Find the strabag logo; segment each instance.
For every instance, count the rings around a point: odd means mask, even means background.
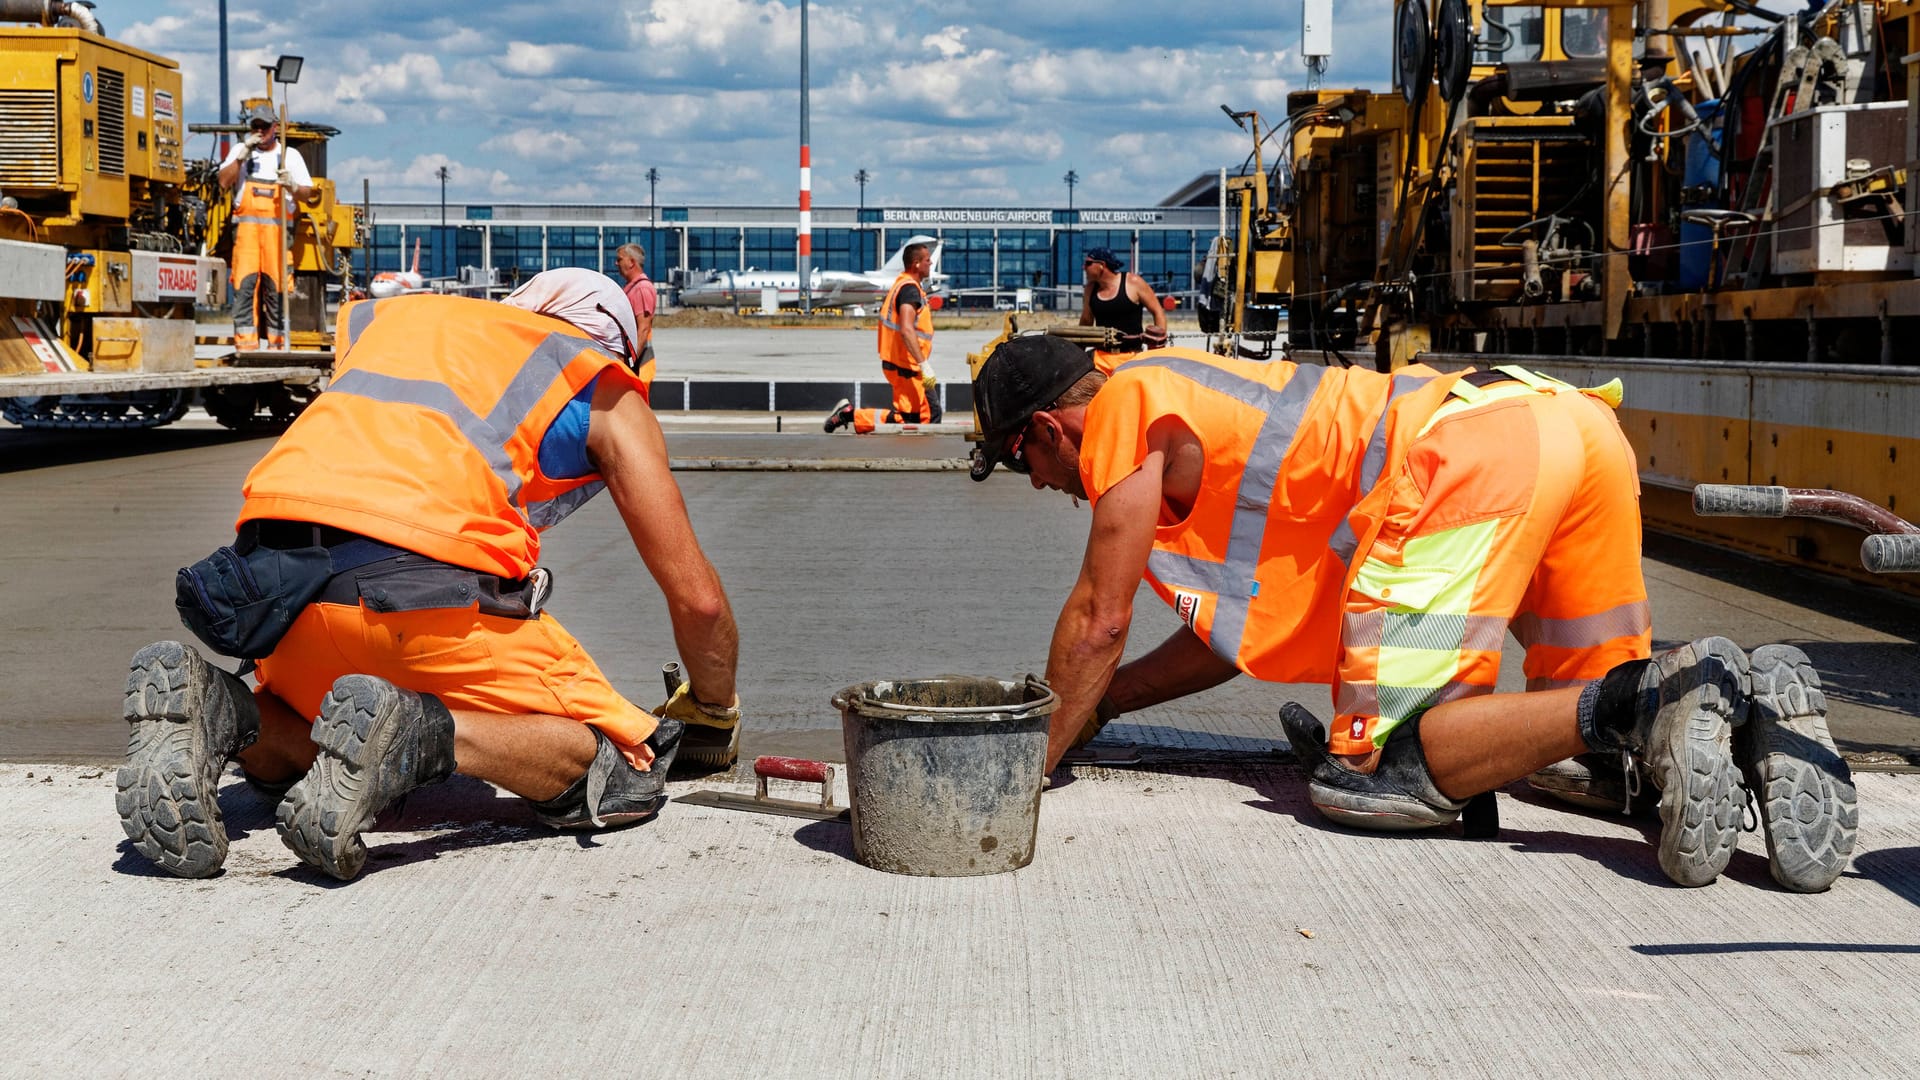
[[[1201,598],[1199,594],[1176,589],[1173,593],[1175,610],[1178,617],[1190,630],[1194,629],[1194,625],[1200,605]]]

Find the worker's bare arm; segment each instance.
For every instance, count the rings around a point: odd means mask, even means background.
[[[1055,627],[1046,674],[1061,702],[1051,719],[1047,763],[1050,771],[1086,725],[1119,665],[1131,619],[1133,600],[1150,554],[1160,503],[1164,454],[1157,450],[1150,453],[1140,469],[1108,490],[1096,505],[1082,570]]]
[[[1155,327],[1162,331],[1166,329],[1166,314],[1152,286],[1137,275],[1130,275],[1128,280],[1131,298],[1143,307],[1151,317]]]
[[[1208,689],[1228,681],[1240,673],[1238,667],[1214,654],[1190,629],[1182,627],[1149,653],[1123,665],[1115,673],[1106,696],[1121,713],[1133,712]]]
[[[681,660],[686,665],[696,699],[712,705],[731,705],[735,700],[735,676],[738,648],[737,628],[719,576],[699,546],[682,497],[671,473],[664,438],[656,419],[641,395],[623,380],[605,378],[595,390],[587,447],[589,456],[604,480],[641,558],[665,595]]]
[[[1083,285],[1083,304],[1078,324],[1089,326],[1094,324],[1094,318],[1091,307],[1094,291],[1094,286],[1090,281]]]

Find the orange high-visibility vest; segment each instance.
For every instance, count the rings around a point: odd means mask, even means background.
[[[598,350],[587,335],[558,319],[479,299],[424,294],[350,303],[339,312],[340,350],[331,382],[247,476],[240,522],[262,518],[311,522],[355,532],[444,562],[513,579],[524,578],[538,563],[541,531],[557,523],[605,487],[597,473],[574,479],[552,479],[541,473],[537,455],[547,428],[568,400],[603,373],[640,388],[624,364]]]
[[[922,355],[930,360],[933,335],[931,305],[922,285],[922,301],[913,327],[902,327],[897,323],[896,301],[901,290],[908,284],[921,285],[909,274],[903,272],[894,280],[882,305],[878,327],[878,353],[884,365],[892,365],[900,370],[895,373],[910,377],[918,377],[921,373],[919,363],[908,350],[906,335],[912,333],[921,347]]]
[[[1176,521],[1163,505],[1145,580],[1213,652],[1259,680],[1331,683],[1338,661],[1343,593],[1352,567],[1377,534],[1389,489],[1411,441],[1460,376],[1426,370],[1389,376],[1371,371],[1228,359],[1185,347],[1146,351],[1120,366],[1088,405],[1079,458],[1082,478],[1095,504],[1104,492],[1136,470],[1148,452],[1148,431],[1157,424],[1175,422],[1196,435],[1206,453],[1201,488],[1188,515]]]

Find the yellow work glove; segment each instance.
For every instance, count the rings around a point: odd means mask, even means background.
[[[930,399],[934,396],[938,381],[937,377],[931,374],[925,374],[922,380],[922,385],[926,394]]]
[[[725,707],[712,705],[699,701],[692,695],[689,682],[683,682],[671,694],[665,702],[653,711],[655,716],[680,720],[683,724],[728,730],[738,725],[740,717],[736,696],[734,705]]]

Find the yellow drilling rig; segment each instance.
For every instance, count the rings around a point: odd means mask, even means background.
[[[189,160],[181,74],[175,61],[111,39],[88,4],[66,0],[0,0],[0,415],[21,427],[102,429],[152,427],[174,422],[198,401],[229,427],[289,419],[311,398],[332,360],[323,337],[308,337],[306,351],[246,359],[199,338],[195,310],[225,311],[229,268],[207,245],[218,240],[227,202],[213,177],[215,163]],[[345,266],[341,252],[364,235],[356,217],[343,224],[328,187],[320,205],[300,215],[313,253],[297,270]],[[311,325],[324,329],[325,289],[316,282],[301,300]]]

